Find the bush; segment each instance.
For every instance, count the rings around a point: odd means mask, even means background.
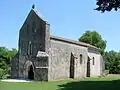
[[[8,70],[4,70],[0,68],[0,79],[6,79],[10,77],[9,72],[8,74]]]
[[[104,74],[107,75],[109,74],[109,70],[104,70]]]
[[[4,70],[2,69],[0,69],[0,79],[3,79],[4,74]]]
[[[10,50],[5,47],[0,47],[0,79],[3,79],[10,78],[10,73],[11,69],[10,66],[10,62],[13,56],[15,56],[17,52],[17,50],[13,48],[13,49]]]

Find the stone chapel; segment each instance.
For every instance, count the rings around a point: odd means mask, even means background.
[[[18,52],[13,58],[11,62],[11,67],[12,71],[11,74],[12,78],[17,78],[30,79],[38,81],[47,81],[59,79],[75,78],[92,77],[96,77],[101,76],[102,72],[103,74],[104,67],[103,69],[104,64],[103,59],[101,55],[96,47],[86,43],[78,41],[67,39],[60,37],[51,35],[50,32],[50,24],[45,20],[43,18],[34,8],[32,8],[27,17],[19,32]]]

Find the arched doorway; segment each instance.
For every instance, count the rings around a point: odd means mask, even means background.
[[[28,79],[33,80],[34,80],[34,75],[33,66],[31,65],[29,66],[28,75]]]
[[[24,65],[24,78],[27,79],[34,80],[34,74],[35,76],[34,70],[34,66],[32,62],[33,61],[26,61]]]

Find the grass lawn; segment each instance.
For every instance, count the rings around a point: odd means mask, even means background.
[[[77,79],[71,80],[73,79],[59,81],[43,82],[33,82],[23,83],[7,82],[0,82],[0,90],[120,90],[120,78],[87,78],[85,79]]]

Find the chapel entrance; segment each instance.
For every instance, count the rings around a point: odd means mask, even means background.
[[[74,78],[74,63],[75,63],[73,54],[71,52],[70,63],[70,78]]]
[[[31,65],[29,66],[28,75],[28,79],[33,80],[34,78],[33,66]]]
[[[90,77],[90,59],[88,55],[87,66],[87,74],[86,72],[87,75],[85,76]]]

